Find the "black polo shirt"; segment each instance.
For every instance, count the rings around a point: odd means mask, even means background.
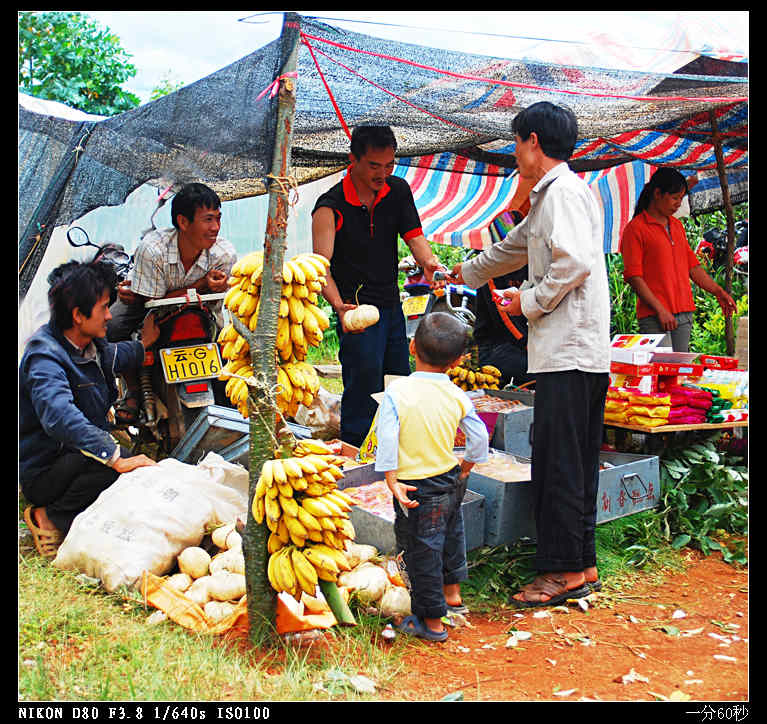
[[[336,234],[330,270],[344,302],[356,303],[358,287],[362,284],[357,301],[382,307],[389,307],[399,303],[398,272],[398,236],[407,241],[423,234],[420,220],[409,184],[397,176],[388,177],[383,187],[378,193],[371,209],[361,204],[348,172],[343,179],[320,197],[315,204],[312,214],[321,206],[333,209],[336,222]]]

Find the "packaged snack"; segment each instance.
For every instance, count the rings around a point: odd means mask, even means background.
[[[668,418],[671,407],[663,405],[648,406],[646,405],[629,405],[627,411],[629,415],[639,415],[654,418]]]

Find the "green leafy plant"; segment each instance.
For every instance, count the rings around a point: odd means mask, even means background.
[[[610,331],[611,337],[617,334],[629,334],[638,332],[638,324],[636,316],[636,295],[633,289],[623,280],[623,273],[624,267],[622,254],[607,254],[606,258],[611,306],[611,327]]]
[[[741,538],[748,534],[748,471],[742,460],[717,447],[713,437],[702,442],[669,450],[661,460],[661,490],[660,509],[657,514],[664,539],[674,547],[693,546],[707,555],[713,550],[720,550],[726,562],[742,564],[747,563],[744,540],[736,539],[730,546],[714,538],[728,538],[733,534]]]
[[[83,13],[54,11],[38,12],[23,11],[18,14],[18,65],[20,90],[37,97],[61,102],[88,113],[111,116],[138,106],[141,100],[135,95],[121,88],[121,84],[136,74],[137,70],[129,61],[131,56],[120,45],[119,38]]]

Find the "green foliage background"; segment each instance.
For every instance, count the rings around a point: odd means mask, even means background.
[[[129,62],[131,57],[120,45],[119,38],[82,13],[54,11],[40,12],[23,11],[18,14],[18,50],[19,90],[40,98],[57,101],[91,114],[111,116],[138,106],[140,101],[137,96],[122,89],[120,85],[137,74],[136,68]]]

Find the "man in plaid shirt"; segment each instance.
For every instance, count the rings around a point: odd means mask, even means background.
[[[201,183],[191,183],[184,186],[174,197],[171,204],[172,228],[151,231],[139,243],[134,254],[134,266],[128,279],[118,286],[118,298],[111,310],[113,318],[108,327],[108,340],[113,341],[128,339],[138,327],[145,315],[144,305],[148,300],[184,296],[188,288],[194,288],[201,294],[227,292],[227,281],[237,257],[233,244],[218,236],[221,223],[221,201],[213,190]],[[125,377],[128,392],[124,401],[116,410],[121,422],[131,422],[135,417],[138,406],[138,379]]]

